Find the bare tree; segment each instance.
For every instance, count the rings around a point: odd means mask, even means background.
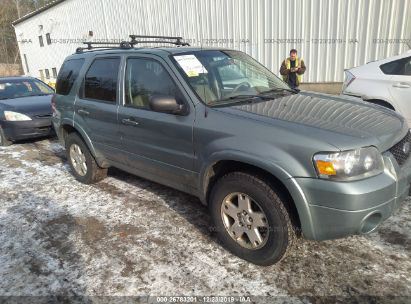
[[[8,64],[17,63],[21,64],[21,60],[19,54],[17,41],[12,23],[14,21],[29,13],[50,3],[53,0],[0,0],[0,63],[4,63]]]

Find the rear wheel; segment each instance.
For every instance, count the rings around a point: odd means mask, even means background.
[[[91,184],[99,181],[105,178],[107,174],[107,168],[100,168],[92,155],[89,150],[87,146],[81,138],[77,133],[70,133],[66,140],[66,151],[68,160],[74,176],[78,180],[83,183],[87,184]]]
[[[392,110],[395,111],[394,107],[389,103],[385,101],[381,100],[365,100],[368,102],[379,105]]]
[[[12,144],[12,142],[7,139],[2,128],[0,126],[0,146],[8,146]]]
[[[289,213],[286,208],[285,203],[280,197],[278,192],[261,179],[249,174],[240,172],[234,172],[223,176],[212,189],[210,200],[210,210],[218,237],[226,248],[241,258],[258,265],[271,265],[281,260],[292,246],[296,238],[296,232]]]

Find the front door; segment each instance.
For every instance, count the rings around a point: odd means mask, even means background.
[[[151,179],[170,186],[182,189],[186,187],[196,188],[196,174],[192,171],[194,155],[193,148],[193,125],[195,117],[195,108],[172,77],[173,73],[165,63],[149,56],[129,57],[126,62],[124,82],[124,104],[119,107],[118,115],[119,129],[128,165],[139,170],[139,174]],[[153,111],[150,107],[149,101],[152,96],[167,96],[174,97],[179,103],[184,104],[189,110],[186,115],[177,115]]]

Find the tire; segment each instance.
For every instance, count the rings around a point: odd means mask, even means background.
[[[0,146],[8,146],[12,144],[12,142],[6,138],[6,137],[2,128],[0,126]]]
[[[107,175],[107,168],[100,168],[91,153],[87,146],[80,136],[76,133],[70,133],[66,139],[66,150],[67,158],[73,174],[76,179],[81,182],[86,184],[90,184],[95,183],[104,179]]]
[[[224,247],[239,257],[252,263],[265,266],[279,262],[289,252],[296,240],[296,230],[284,202],[280,197],[280,193],[261,179],[250,174],[239,172],[232,172],[219,179],[211,191],[209,205],[211,215],[217,235]],[[242,212],[240,206],[244,206],[244,202],[252,202],[246,206],[252,206],[246,210],[247,215]],[[255,237],[259,234],[260,238]]]

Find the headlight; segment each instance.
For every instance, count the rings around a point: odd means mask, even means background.
[[[31,118],[26,115],[16,112],[8,111],[4,111],[4,114],[7,121],[28,121],[32,120]]]
[[[314,156],[313,160],[319,177],[325,179],[344,181],[358,180],[377,175],[383,172],[384,166],[381,153],[374,147],[367,147],[354,150],[332,153],[319,153]]]

